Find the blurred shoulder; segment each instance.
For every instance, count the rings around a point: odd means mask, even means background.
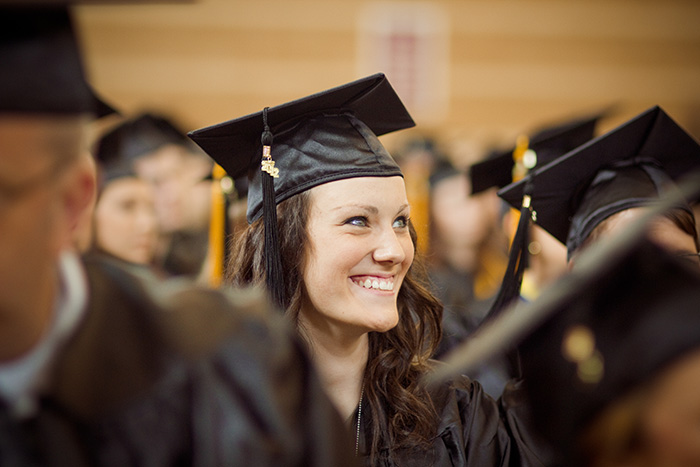
[[[140,320],[151,324],[172,348],[187,356],[195,357],[212,352],[222,341],[233,337],[251,345],[270,340],[280,345],[289,338],[290,326],[279,311],[272,307],[264,291],[258,288],[237,289],[226,287],[214,289],[199,285],[188,279],[159,279],[152,275],[140,274],[122,263],[108,258],[85,258],[85,265],[91,289],[90,308],[130,309],[129,314],[137,314]]]

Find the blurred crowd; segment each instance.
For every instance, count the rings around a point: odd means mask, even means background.
[[[386,77],[380,73],[256,113],[201,129],[185,128],[159,108],[128,115],[101,99],[86,82],[68,8],[40,3],[32,8],[0,5],[0,286],[0,465],[473,465],[700,466],[700,403],[695,391],[700,379],[700,240],[698,236],[700,144],[657,105],[605,133],[598,126],[613,110],[567,117],[555,122],[522,122],[527,131],[508,144],[466,156],[442,137],[415,132],[386,149],[378,137],[416,125]]]

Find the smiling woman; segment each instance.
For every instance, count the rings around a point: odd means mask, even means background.
[[[467,465],[513,465],[519,462],[537,465],[539,461],[516,426],[506,426],[518,417],[518,407],[503,406],[503,419],[497,403],[483,392],[479,384],[463,377],[435,389],[425,388],[420,379],[435,365],[430,359],[440,338],[442,306],[425,285],[425,271],[415,253],[416,236],[410,218],[405,184],[399,167],[379,141],[377,135],[413,126],[413,121],[385,77],[379,74],[258,113],[192,132],[190,136],[235,178],[249,173],[248,210],[249,227],[237,238],[227,271],[229,282],[236,285],[267,284],[274,298],[296,326],[311,355],[326,390],[345,421],[356,453],[366,465]]]
[[[303,276],[305,291],[300,311],[299,324],[308,333],[313,333],[322,322],[329,321],[357,331],[344,330],[343,334],[361,335],[371,331],[385,332],[396,326],[398,319],[396,300],[404,278],[414,258],[413,245],[408,228],[408,206],[403,178],[393,177],[382,179],[363,177],[335,181],[311,189],[310,215],[307,228],[309,239]]]

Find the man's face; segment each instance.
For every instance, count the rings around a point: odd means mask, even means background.
[[[78,158],[83,142],[84,121],[77,117],[20,116],[0,113],[0,315],[17,309],[30,297],[38,281],[44,280],[52,274],[60,251],[71,242],[71,221],[65,208],[66,196],[64,191],[66,176]]]
[[[177,145],[171,144],[162,147],[152,153],[137,159],[134,167],[139,177],[148,181],[154,188],[156,202],[155,206],[160,230],[165,233],[177,231],[187,231],[200,230],[206,228],[208,224],[211,194],[211,183],[201,181],[210,173],[211,165],[206,159],[188,154],[185,149]]]

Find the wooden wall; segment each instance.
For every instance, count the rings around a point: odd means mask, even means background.
[[[691,0],[454,0],[374,2],[362,0],[198,0],[191,3],[111,6],[87,5],[76,9],[91,81],[108,100],[128,113],[151,108],[174,115],[188,130],[233,118],[356,79],[379,69],[363,69],[363,58],[374,47],[363,26],[372,7],[384,4],[395,11],[428,5],[444,21],[437,32],[444,38],[437,53],[445,55],[446,63],[421,68],[424,83],[435,83],[446,103],[436,109],[414,113],[419,126],[402,137],[426,131],[461,150],[456,158],[470,159],[495,142],[509,142],[519,133],[540,125],[615,104],[618,112],[602,123],[605,130],[657,103],[696,136],[700,138],[700,2]],[[403,138],[399,135],[386,138],[390,146]]]

